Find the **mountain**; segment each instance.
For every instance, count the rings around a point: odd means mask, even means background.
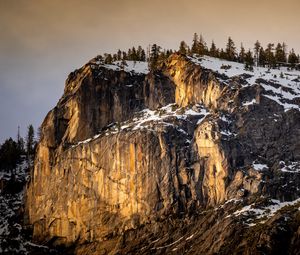
[[[80,254],[299,254],[300,240],[300,72],[284,68],[274,70],[256,66],[253,71],[244,70],[244,65],[206,56],[187,56],[175,53],[153,70],[148,70],[147,63],[130,61],[105,64],[96,57],[81,68],[71,73],[66,81],[64,93],[55,108],[49,112],[43,123],[32,175],[26,194],[26,223],[32,226],[34,241],[41,244],[66,247],[66,252]]]

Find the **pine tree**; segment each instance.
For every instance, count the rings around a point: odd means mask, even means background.
[[[142,46],[139,45],[136,52],[137,56],[137,60],[140,61],[145,61],[146,57],[145,52],[142,47]]]
[[[122,53],[120,49],[117,51],[117,59],[119,62],[122,58]]]
[[[236,48],[234,43],[232,39],[231,38],[230,36],[228,39],[228,41],[226,47],[226,56],[227,60],[231,61],[235,61],[236,59]]]
[[[118,59],[118,58],[117,54],[113,54],[112,59],[114,60],[112,61],[117,61]]]
[[[126,52],[124,50],[122,53],[122,60],[128,60],[128,57]]]
[[[268,64],[269,68],[275,67],[276,63],[276,60],[273,52],[274,48],[274,44],[270,43],[267,46],[266,50],[265,51],[266,61]]]
[[[202,35],[199,37],[197,33],[195,33],[193,39],[192,47],[191,50],[191,54],[197,54],[201,55],[208,54],[208,52],[209,52],[207,48],[206,43]]]
[[[137,52],[135,48],[136,47],[132,47],[132,51],[130,52],[132,52],[131,56],[131,60],[133,61],[137,61],[138,59]]]
[[[173,53],[172,49],[168,49],[166,52],[166,57],[169,57],[172,53],[173,55]]]
[[[197,54],[198,52],[199,41],[199,37],[197,33],[194,33],[192,45],[191,50],[191,54]]]
[[[263,68],[266,64],[266,57],[265,50],[262,48],[264,47],[260,47],[259,53],[258,56],[258,65],[263,66]]]
[[[245,55],[245,69],[248,70],[253,71],[254,59],[252,55],[252,51],[251,53],[250,48],[247,53]]]
[[[260,64],[259,57],[261,50],[260,52],[261,48],[261,45],[259,41],[257,40],[254,45],[254,55],[256,67],[257,66]]]
[[[199,41],[199,45],[198,54],[203,55],[207,54],[208,53],[208,49],[207,48],[206,43],[202,35],[200,35]]]
[[[149,62],[150,68],[151,70],[155,70],[157,68],[158,58],[159,60],[159,55],[161,47],[156,44],[153,44],[151,48],[150,57],[149,56],[150,60]]]
[[[295,67],[295,64],[299,63],[299,59],[296,54],[295,55],[294,49],[292,49],[289,54],[288,59],[288,63],[291,64],[292,67]]]
[[[20,127],[18,126],[17,141],[17,145],[20,155],[23,154],[24,154],[24,139],[21,137],[20,132]]]
[[[167,57],[165,48],[159,55],[158,61],[159,60],[160,61],[164,61]]]
[[[218,50],[214,42],[213,40],[209,51],[209,55],[213,57],[218,57]]]
[[[130,60],[131,62],[132,58],[132,50],[129,48],[127,52],[127,60]]]
[[[275,59],[277,64],[286,63],[286,57],[285,50],[286,46],[283,42],[283,44],[278,43],[275,49]]]
[[[285,62],[287,62],[287,46],[285,42],[283,42],[282,46],[284,58],[285,58]]]
[[[103,63],[103,56],[102,55],[98,55],[95,59],[97,61],[101,63]]]
[[[238,61],[241,63],[244,63],[245,61],[245,56],[246,52],[245,54],[245,48],[244,48],[242,43],[241,42],[240,54],[239,52],[239,57]]]
[[[220,52],[220,58],[223,59],[227,59],[227,54],[223,49],[223,47]]]
[[[111,54],[109,54],[105,53],[104,56],[104,60],[105,64],[112,64],[113,59]]]
[[[183,54],[187,54],[187,50],[188,52],[187,48],[188,48],[186,43],[184,42],[186,41],[181,41],[180,44],[179,49],[179,53]]]
[[[146,61],[146,56],[145,51],[143,48],[140,55],[140,61]]]
[[[34,129],[32,125],[29,125],[28,128],[26,139],[26,146],[27,158],[29,159],[32,154],[33,156],[34,152],[34,145],[35,147],[34,140]]]
[[[17,142],[16,142],[10,137],[9,139],[5,140],[5,141],[0,147],[0,169],[3,170],[7,171],[11,171],[15,168],[16,168],[17,163],[20,161],[20,157],[21,155]]]

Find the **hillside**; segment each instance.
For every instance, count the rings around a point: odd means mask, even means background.
[[[246,71],[243,64],[210,57],[187,56],[175,53],[162,62],[155,70],[149,70],[146,62],[136,61],[105,63],[96,58],[70,74],[66,82],[64,93],[55,108],[48,113],[41,127],[41,139],[38,145],[33,171],[26,195],[26,219],[33,228],[34,242],[66,247],[69,253],[88,254],[299,254],[300,236],[300,72],[286,68],[274,69],[255,67],[253,71]]]

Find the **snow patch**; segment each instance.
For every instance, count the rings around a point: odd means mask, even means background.
[[[243,102],[243,106],[247,106],[256,104],[256,102],[257,104],[256,99],[253,99],[250,101]]]
[[[300,163],[298,162],[291,162],[291,163],[287,165],[284,161],[280,161],[281,168],[280,171],[290,173],[300,173]]]
[[[258,171],[262,171],[269,168],[268,167],[266,164],[257,163],[253,163],[252,165],[255,170]]]
[[[138,61],[131,61],[127,60],[123,65],[121,61],[116,61],[111,64],[105,64],[101,62],[96,62],[96,64],[97,64],[111,70],[118,71],[124,70],[126,72],[132,72],[138,74],[147,74],[149,73],[148,62]]]
[[[287,206],[291,206],[295,205],[300,202],[300,198],[296,199],[296,200],[288,202],[280,202],[279,200],[271,199],[271,205],[265,207],[257,208],[253,207],[256,206],[253,204],[246,206],[239,210],[233,213],[234,216],[241,216],[239,215],[248,216],[253,216],[253,218],[248,219],[248,226],[253,226],[257,224],[249,221],[265,218],[270,218],[276,214],[279,210]],[[258,222],[263,223],[267,220],[263,220]]]

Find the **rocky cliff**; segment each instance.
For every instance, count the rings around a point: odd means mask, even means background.
[[[64,245],[77,254],[136,254],[170,253],[205,254],[249,254],[281,252],[295,253],[300,244],[300,157],[300,89],[293,79],[298,73],[286,70],[286,79],[277,78],[277,71],[257,67],[254,72],[245,71],[242,65],[211,58],[174,54],[161,64],[157,70],[149,72],[146,63],[128,61],[125,67],[118,63],[107,65],[95,58],[81,68],[70,74],[66,82],[64,94],[54,109],[50,111],[43,122],[32,177],[28,186],[26,204],[28,224],[33,225],[33,234],[36,241],[56,245]]]

